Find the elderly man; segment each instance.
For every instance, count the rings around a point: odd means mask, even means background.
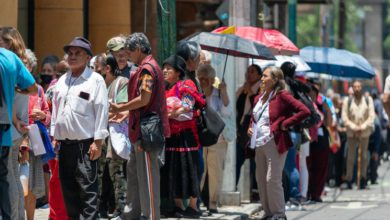
[[[116,60],[118,64],[119,69],[121,72],[121,76],[129,78],[130,78],[131,71],[132,72],[136,70],[136,66],[133,63],[129,62],[129,56],[128,52],[125,47],[126,36],[120,35],[110,39],[107,43],[107,50],[111,53],[112,53]]]
[[[37,92],[38,88],[33,77],[25,67],[21,60],[13,53],[3,48],[0,48],[0,126],[0,208],[2,219],[7,220],[11,219],[10,215],[11,210],[9,192],[9,185],[7,181],[7,177],[8,171],[7,166],[9,150],[12,145],[12,134],[10,127],[10,123],[12,120],[13,105],[16,85],[18,91],[24,94],[31,94]],[[22,128],[23,126],[20,121],[14,121],[14,126],[20,131],[25,132],[26,130]]]
[[[141,134],[140,127],[140,121],[143,115],[150,112],[154,112],[158,114],[162,124],[164,135],[167,138],[170,134],[165,97],[165,84],[161,69],[151,54],[151,48],[148,38],[142,33],[135,33],[126,38],[126,46],[129,51],[130,60],[139,66],[136,72],[132,74],[129,82],[128,93],[128,98],[129,102],[120,104],[111,104],[111,108],[113,112],[118,112],[130,110],[129,119],[129,134],[132,145],[132,149],[127,166],[127,175],[128,207],[125,208],[124,214],[125,219],[149,219],[156,220],[160,219],[160,170],[158,156],[164,146],[156,146],[160,151],[144,151],[140,143]]]
[[[67,59],[70,67],[69,71],[59,79],[54,90],[51,129],[51,134],[55,140],[55,145],[57,148],[59,143],[59,175],[68,216],[72,219],[98,219],[98,214],[97,210],[98,188],[97,173],[98,167],[97,160],[101,154],[102,141],[108,136],[107,126],[108,120],[108,102],[106,85],[102,76],[88,68],[88,63],[92,56],[91,45],[89,41],[81,37],[75,37],[72,42],[64,47],[64,51],[68,55]]]
[[[342,119],[344,122],[347,129],[347,146],[348,150],[347,159],[347,168],[346,179],[348,181],[348,188],[352,188],[351,182],[352,180],[357,146],[359,146],[361,154],[361,163],[359,172],[361,173],[361,179],[359,180],[360,189],[366,188],[366,183],[368,159],[367,157],[369,137],[373,131],[374,127],[375,112],[372,97],[364,97],[362,93],[362,86],[360,81],[354,81],[352,85],[353,91],[352,97],[346,98],[343,103],[342,110]]]

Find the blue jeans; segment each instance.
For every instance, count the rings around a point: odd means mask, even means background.
[[[291,140],[292,138],[293,145],[289,150],[287,156],[284,169],[287,171],[289,179],[290,186],[289,191],[289,196],[292,198],[296,198],[300,197],[299,180],[300,182],[299,173],[296,164],[296,152],[297,146],[299,146],[301,142],[301,134],[296,132],[290,132]]]

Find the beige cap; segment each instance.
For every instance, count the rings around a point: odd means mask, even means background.
[[[124,48],[125,46],[125,38],[123,37],[117,36],[119,37],[114,37],[110,39],[107,43],[107,49],[110,51],[119,51],[119,50]]]

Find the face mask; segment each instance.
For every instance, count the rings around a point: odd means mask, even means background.
[[[53,78],[53,76],[49,75],[40,75],[40,77],[42,81],[43,84],[50,84]]]

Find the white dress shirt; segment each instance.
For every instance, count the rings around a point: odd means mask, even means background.
[[[251,140],[251,145],[250,145],[252,149],[263,146],[264,145],[270,141],[273,137],[273,135],[271,131],[271,128],[269,116],[269,105],[270,97],[271,99],[273,93],[271,93],[268,100],[263,104],[262,99],[264,95],[262,96],[261,97],[255,106],[253,110],[253,113],[254,121],[252,125],[253,134]]]
[[[70,72],[68,72],[59,79],[53,93],[53,105],[51,125],[51,135],[58,140],[63,140],[67,139],[72,140],[82,140],[92,138],[96,140],[103,139],[108,136],[107,123],[108,125],[108,98],[106,86],[104,80],[101,75],[93,71],[88,67],[86,67],[83,73],[77,77],[72,77]]]

